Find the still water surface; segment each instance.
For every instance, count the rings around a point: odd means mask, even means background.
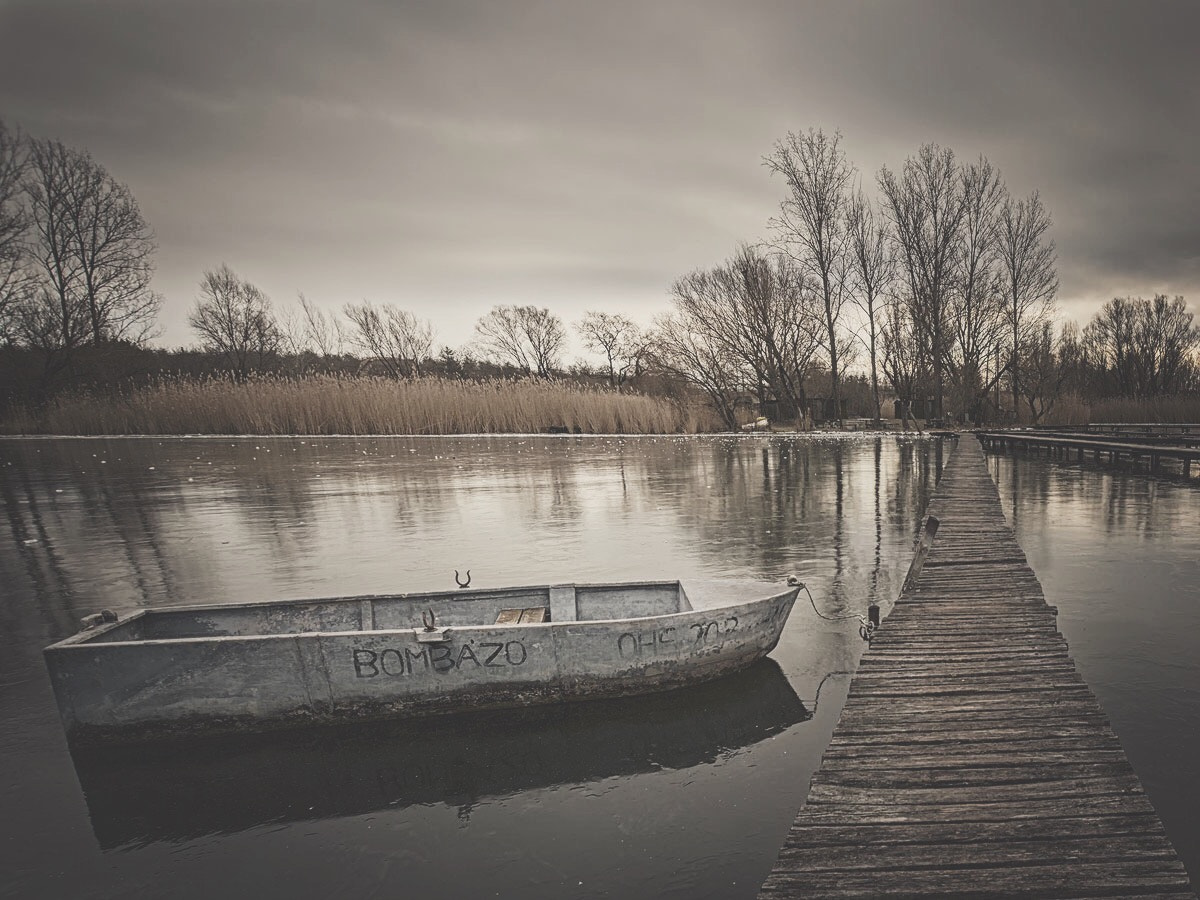
[[[826,613],[862,613],[873,599],[888,609],[911,558],[913,538],[944,456],[941,442],[907,438],[618,438],[536,437],[0,440],[0,477],[6,532],[0,546],[0,895],[13,897],[260,896],[753,897],[767,875],[836,721],[848,679],[862,648],[855,623],[820,620],[802,596],[771,659],[734,678],[654,697],[410,723],[393,723],[71,755],[64,740],[39,651],[75,630],[80,617],[105,607],[125,614],[146,606],[450,588],[454,570],[472,570],[473,585],[681,578],[697,604],[720,601],[732,585],[802,577]]]
[[[1200,782],[1195,773],[1200,754],[1200,523],[1200,482],[1033,458],[990,457],[988,461],[1008,517],[1050,603],[1059,608],[1058,623],[1078,668],[1098,697],[1195,884],[1200,880]]]

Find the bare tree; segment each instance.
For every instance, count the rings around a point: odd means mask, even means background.
[[[816,308],[816,297],[802,271],[786,256],[778,254],[765,256],[753,248],[744,245],[729,263],[717,269],[718,283],[735,299],[740,310],[743,326],[748,331],[750,352],[746,357],[755,370],[760,391],[765,388],[779,401],[780,415],[786,419],[804,416],[807,398],[804,379],[821,341],[820,317]]]
[[[302,293],[298,293],[298,305],[283,308],[277,317],[280,333],[280,351],[299,372],[328,372],[333,371],[347,341],[345,331],[340,320],[322,310]]]
[[[342,354],[346,341],[346,337],[340,321],[327,314],[310,301],[300,292],[298,299],[300,305],[304,344],[306,350],[326,360]]]
[[[86,340],[96,344],[115,339],[143,341],[152,329],[163,298],[150,290],[154,237],[129,189],[115,180],[85,152],[74,150],[54,140],[29,141],[29,168],[25,184],[32,211],[34,243],[33,254],[40,270],[42,285],[38,296],[53,303],[64,349]]]
[[[1138,303],[1134,339],[1134,356],[1139,392],[1144,395],[1155,396],[1174,393],[1185,389],[1194,353],[1200,345],[1200,331],[1194,323],[1193,313],[1188,312],[1182,295],[1170,300],[1165,295],[1159,294],[1149,301]]]
[[[992,382],[985,383],[984,372],[996,352],[1004,334],[1004,306],[1000,291],[999,258],[999,213],[1006,196],[1006,190],[999,174],[988,160],[981,156],[976,163],[962,165],[960,172],[963,212],[959,239],[956,246],[955,285],[950,297],[952,331],[951,352],[948,363],[953,373],[958,394],[957,409],[968,413],[974,421],[980,417],[982,404],[992,386]]]
[[[867,328],[866,344],[869,356],[871,385],[876,420],[881,417],[881,407],[879,381],[879,331],[884,310],[886,294],[895,278],[896,268],[888,222],[877,217],[868,200],[860,189],[849,202],[847,226],[850,234],[851,250],[851,278],[854,288],[852,299],[863,314]]]
[[[587,349],[605,357],[611,387],[619,389],[636,370],[645,352],[646,340],[641,328],[625,316],[589,310],[575,327]]]
[[[745,363],[711,332],[692,328],[694,323],[686,313],[676,310],[660,316],[656,319],[651,354],[653,364],[700,389],[707,397],[727,430],[738,430],[737,411],[737,399],[746,388],[748,380]]]
[[[1063,390],[1083,397],[1088,393],[1094,382],[1089,351],[1078,324],[1072,320],[1068,320],[1062,326],[1057,343],[1057,356],[1059,365],[1064,375]]]
[[[561,357],[566,338],[565,328],[560,318],[551,314],[548,309],[525,306],[517,307],[518,319],[521,323],[537,373],[541,377],[550,377],[561,365]]]
[[[483,356],[503,365],[509,365],[529,373],[533,371],[532,355],[525,338],[516,306],[496,306],[486,315],[478,320],[475,326],[476,341]]]
[[[1025,370],[1026,376],[1022,383],[1022,390],[1030,411],[1032,424],[1036,424],[1052,411],[1061,394],[1070,371],[1062,364],[1055,347],[1052,322],[1044,321],[1039,332],[1028,341]]]
[[[1105,377],[1108,382],[1107,389],[1120,394],[1132,395],[1135,391],[1134,337],[1135,325],[1135,301],[1128,298],[1115,298],[1104,305],[1082,332],[1082,340],[1085,355],[1092,369]]]
[[[878,177],[898,250],[902,271],[907,280],[909,307],[918,337],[928,344],[935,391],[937,416],[943,416],[945,389],[945,368],[953,339],[949,321],[950,299],[954,286],[960,230],[965,208],[960,174],[952,150],[927,143],[919,149],[915,157],[908,157],[899,175],[884,167]]]
[[[829,136],[822,130],[811,130],[802,134],[790,133],[776,144],[773,154],[763,161],[769,170],[785,177],[789,193],[781,203],[779,215],[770,221],[779,245],[788,253],[815,284],[823,305],[825,330],[824,343],[829,357],[832,397],[836,420],[841,421],[838,323],[844,299],[844,280],[850,241],[846,222],[847,190],[853,170],[840,146],[841,133]]]
[[[18,130],[12,130],[0,119],[0,344],[11,345],[17,340],[18,306],[26,299],[30,284],[24,240],[29,218],[23,201],[23,184],[27,161],[23,137]]]
[[[26,308],[22,310],[22,330],[28,343],[53,352],[56,348],[68,353],[85,340],[87,332],[86,310],[78,285],[78,265],[70,251],[70,215],[66,193],[58,185],[69,174],[69,168],[47,171],[53,161],[53,154],[46,154],[42,165],[34,169],[26,179],[26,190],[31,202],[35,240],[31,243],[31,252],[40,276],[35,290],[29,294]]]
[[[1056,255],[1054,242],[1048,238],[1052,219],[1035,191],[1029,198],[1015,201],[1007,197],[1001,210],[998,242],[1001,265],[1001,281],[1008,335],[1010,358],[1009,366],[1015,417],[1018,412],[1020,357],[1021,348],[1028,339],[1039,334],[1043,324],[1052,312],[1058,281],[1055,269]]]
[[[268,296],[250,282],[242,279],[225,263],[217,269],[205,272],[200,287],[200,295],[188,316],[188,324],[199,334],[204,349],[224,356],[236,378],[244,379],[252,369],[262,367],[279,349],[282,336]]]
[[[1152,300],[1124,298],[1115,298],[1104,306],[1082,332],[1082,340],[1091,368],[1108,390],[1124,396],[1145,397],[1175,393],[1186,389],[1195,364],[1194,355],[1200,346],[1200,331],[1181,296],[1170,300],[1164,295],[1156,295]]]
[[[566,334],[562,321],[547,309],[531,306],[498,306],[477,321],[475,328],[478,344],[483,353],[497,363],[511,365],[542,377],[549,377],[560,365]]]
[[[755,390],[760,402],[770,394],[794,417],[805,409],[804,375],[820,343],[821,326],[814,293],[806,290],[804,276],[789,258],[779,254],[768,257],[751,247],[742,246],[731,260],[711,270],[697,270],[677,280],[672,287],[673,323],[690,335],[675,335],[676,356],[696,368],[695,377],[688,375],[681,364],[673,368],[709,392],[718,385],[713,373],[721,372],[721,390],[729,387],[731,373],[738,372],[739,388]]]
[[[343,311],[354,327],[352,341],[384,367],[392,377],[421,376],[424,362],[431,356],[434,336],[432,326],[428,321],[419,319],[412,313],[389,304],[375,305],[365,301],[360,304],[347,303]]]
[[[882,351],[882,369],[898,399],[903,427],[907,428],[911,410],[911,404],[917,393],[926,383],[929,369],[927,348],[923,346],[908,310],[912,305],[893,301],[885,309],[885,320],[880,332]]]

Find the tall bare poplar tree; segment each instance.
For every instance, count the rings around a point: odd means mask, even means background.
[[[1000,211],[1007,194],[999,173],[986,158],[981,156],[975,163],[962,165],[960,175],[964,208],[960,236],[957,246],[956,283],[951,299],[954,352],[952,358],[961,406],[974,415],[990,389],[983,376],[987,363],[997,351],[1004,332],[1003,300],[1000,293],[999,252],[999,223]]]
[[[867,329],[866,345],[869,353],[872,393],[876,419],[881,418],[881,408],[879,384],[879,344],[881,320],[885,312],[886,293],[895,277],[895,258],[892,251],[890,230],[887,221],[877,217],[865,195],[860,189],[852,198],[848,207],[848,226],[851,242],[851,280],[854,286],[853,299],[865,318]]]
[[[907,430],[912,401],[918,390],[925,386],[928,374],[928,348],[923,346],[905,304],[894,302],[886,306],[884,322],[880,331],[882,351],[882,369],[898,398],[903,425]]]
[[[1056,255],[1054,242],[1049,237],[1051,218],[1036,191],[1027,198],[1014,201],[1009,198],[1004,202],[1000,217],[999,244],[1002,282],[1010,352],[1010,370],[1014,416],[1018,414],[1019,393],[1020,352],[1027,339],[1040,333],[1042,324],[1051,312],[1058,284],[1055,267]]]
[[[908,157],[899,175],[884,167],[878,177],[904,274],[908,282],[910,311],[918,334],[928,344],[936,397],[936,414],[942,417],[945,397],[945,369],[953,338],[948,318],[957,262],[957,247],[965,206],[959,170],[952,150],[926,143],[914,157]]]
[[[847,226],[847,189],[854,171],[840,146],[841,134],[828,135],[822,130],[810,130],[802,134],[790,133],[775,145],[774,153],[763,161],[769,170],[785,177],[789,193],[781,203],[779,215],[770,222],[780,248],[790,255],[804,273],[813,281],[823,304],[825,332],[824,341],[829,357],[835,420],[841,421],[838,324],[845,295],[844,284],[850,238]]]

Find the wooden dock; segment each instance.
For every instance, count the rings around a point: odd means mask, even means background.
[[[1176,423],[1156,422],[1154,423],[1093,423],[1070,425],[1038,425],[1028,426],[1033,430],[1063,431],[1081,434],[1119,436],[1127,439],[1136,436],[1173,436],[1185,438],[1200,438],[1200,424],[1192,423]]]
[[[989,449],[1045,453],[1053,457],[1082,461],[1090,455],[1096,463],[1104,459],[1111,463],[1144,461],[1152,472],[1159,472],[1165,460],[1178,461],[1183,478],[1190,477],[1193,460],[1200,459],[1200,448],[1194,438],[1174,436],[1132,436],[1119,440],[1115,438],[1088,434],[1071,435],[1047,432],[978,431],[975,436]],[[1173,439],[1178,443],[1166,443]]]
[[[978,440],[964,434],[945,469],[929,510],[941,525],[920,575],[906,588],[864,656],[833,738],[760,897],[833,898],[862,897],[1195,898],[1188,877],[1093,693],[1078,674],[1038,582],[1005,519]]]

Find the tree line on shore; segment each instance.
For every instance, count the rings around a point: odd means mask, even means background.
[[[478,379],[555,378],[687,404],[706,403],[712,426],[732,429],[765,409],[782,422],[888,416],[884,397],[896,398],[900,416],[1009,424],[1081,417],[1107,399],[1195,398],[1200,388],[1200,334],[1182,297],[1114,298],[1082,327],[1056,320],[1057,275],[1051,218],[1037,192],[1014,198],[989,159],[960,160],[951,149],[927,143],[896,169],[880,169],[871,195],[841,146],[841,136],[814,129],[780,139],[762,164],[783,183],[783,198],[763,240],[741,244],[725,262],[680,276],[669,287],[667,308],[646,327],[613,312],[592,310],[570,326],[601,363],[564,363],[569,325],[544,306],[498,304],[476,321],[473,341],[462,347],[436,346],[432,324],[396,304],[363,300],[331,313],[303,296],[281,309],[251,281],[221,263],[203,273],[188,318],[198,346],[171,350],[151,347],[163,298],[151,290],[155,239],[131,192],[85,151],[21,133],[0,123],[0,414],[19,408],[24,418],[74,390],[96,397],[171,378],[250,380],[255,376]]]

